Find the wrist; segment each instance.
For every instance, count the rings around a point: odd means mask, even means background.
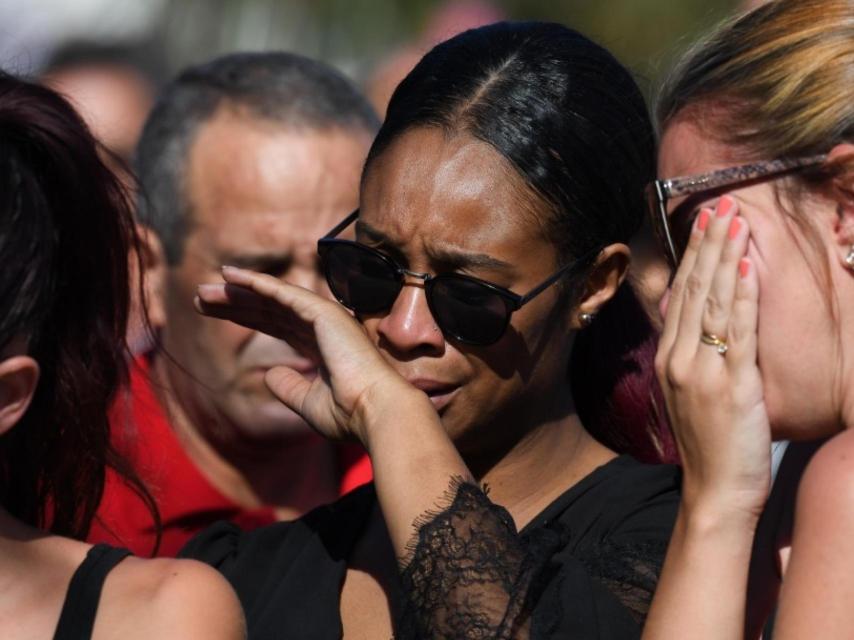
[[[423,423],[441,425],[433,405],[425,394],[404,382],[392,381],[374,384],[361,395],[351,416],[350,429],[360,440],[370,455],[372,447],[384,435],[388,435],[388,431],[402,427],[409,429]]]
[[[734,537],[747,536],[752,540],[763,508],[750,501],[745,506],[740,501],[722,493],[713,493],[695,494],[685,491],[679,513],[679,521],[686,532],[699,535],[730,535]]]

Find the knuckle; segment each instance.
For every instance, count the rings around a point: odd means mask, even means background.
[[[695,273],[693,273],[685,280],[685,296],[692,298],[702,297],[705,287],[704,279]]]
[[[675,358],[671,358],[664,367],[664,372],[665,378],[668,384],[675,389],[680,389],[685,387],[688,383],[690,379],[691,367],[684,362]]]
[[[728,341],[737,345],[747,342],[750,338],[753,332],[747,327],[740,323],[733,323],[730,327],[728,338]]]
[[[706,300],[704,313],[706,320],[711,322],[716,323],[723,319],[725,319],[727,315],[727,311],[717,297],[709,295]]]
[[[692,250],[699,250],[700,246],[702,243],[704,236],[704,234],[695,228],[691,232],[689,236],[687,247]]]
[[[654,368],[657,379],[661,382],[667,382],[667,377],[668,363],[669,359],[667,353],[659,351],[656,356],[654,362]]]

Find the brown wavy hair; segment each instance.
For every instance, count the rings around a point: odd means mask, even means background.
[[[125,338],[129,309],[129,257],[136,244],[135,228],[125,188],[99,158],[97,144],[73,108],[54,91],[0,72],[0,264],[0,349],[14,339],[25,338],[28,352],[40,365],[41,375],[31,405],[17,426],[0,439],[0,505],[23,522],[71,537],[85,538],[103,493],[106,467],[113,467],[138,491],[157,520],[154,502],[132,471],[110,446],[108,413],[119,386],[128,381],[128,354]]]

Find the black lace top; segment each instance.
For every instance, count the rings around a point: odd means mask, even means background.
[[[405,605],[394,635],[398,640],[452,638],[580,638],[637,638],[654,589],[678,507],[678,472],[674,467],[643,465],[624,455],[599,468],[565,492],[517,534],[508,512],[491,502],[479,488],[469,484],[452,485],[447,507],[425,516],[400,576]],[[220,523],[197,535],[181,553],[204,561],[220,569],[236,589],[246,612],[250,638],[341,638],[340,595],[349,555],[377,499],[370,485],[291,523],[280,523],[251,532],[241,532],[234,524]]]

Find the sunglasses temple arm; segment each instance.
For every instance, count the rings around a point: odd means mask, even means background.
[[[562,278],[578,270],[587,264],[590,259],[598,254],[600,250],[597,248],[589,252],[577,260],[565,266],[539,285],[518,299],[518,306],[520,307],[531,300]]]
[[[354,222],[358,218],[359,210],[357,209],[350,214],[342,221],[326,234],[323,237],[323,239],[332,238],[336,237],[339,234],[348,226]]]

